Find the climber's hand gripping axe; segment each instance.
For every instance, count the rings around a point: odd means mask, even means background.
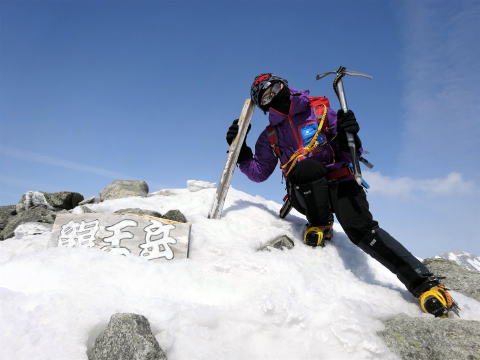
[[[334,80],[333,85],[335,92],[339,100],[342,110],[346,113],[348,109],[342,79],[346,75],[356,76],[360,76],[368,78],[373,78],[372,76],[365,74],[357,72],[347,70],[344,66],[340,66],[337,71],[328,72],[316,75],[317,80],[321,79],[331,74],[335,74],[336,76]],[[362,186],[362,177],[360,168],[359,163],[359,159],[356,153],[356,148],[353,134],[347,132],[346,134],[352,160],[355,178],[358,184]]]

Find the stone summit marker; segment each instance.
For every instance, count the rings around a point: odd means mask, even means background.
[[[189,241],[191,224],[177,222],[156,217],[131,214],[93,213],[85,214],[59,214],[56,218],[52,231],[51,244],[53,246],[72,248],[98,248],[106,252],[123,255],[136,255],[155,262],[189,257]]]

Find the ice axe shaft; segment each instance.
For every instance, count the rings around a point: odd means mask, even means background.
[[[350,152],[352,159],[352,163],[355,177],[356,181],[359,185],[362,185],[362,176],[357,155],[357,151],[355,143],[355,138],[353,134],[349,132],[346,132],[347,142]],[[334,83],[334,87],[342,109],[344,113],[348,113],[348,106],[346,100],[343,84],[342,78],[340,76]]]
[[[338,70],[334,72],[328,72],[321,74],[317,74],[316,79],[318,80],[331,74],[335,74],[336,76],[334,80],[333,85],[335,92],[339,100],[342,109],[345,113],[348,111],[348,107],[345,95],[342,78],[346,75],[356,76],[360,76],[372,79],[372,76],[354,71],[350,71],[341,65]],[[362,176],[356,149],[354,136],[352,133],[346,132],[348,146],[351,154],[354,173],[355,178],[358,184],[362,186]]]
[[[343,86],[343,82],[341,78],[337,81],[336,85],[334,82],[334,87],[342,109],[345,113],[348,111],[348,106],[346,100],[345,94]]]

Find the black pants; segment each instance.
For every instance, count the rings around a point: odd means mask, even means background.
[[[384,230],[379,227],[378,222],[374,220],[369,210],[369,206],[365,192],[354,180],[330,182],[328,183],[325,178],[327,171],[322,164],[314,160],[306,159],[297,164],[287,179],[290,198],[294,207],[300,212],[306,215],[310,223],[319,218],[306,208],[308,206],[295,189],[301,187],[305,188],[314,183],[313,189],[323,189],[317,182],[325,183],[326,194],[315,195],[315,202],[327,201],[327,204],[318,204],[317,208],[324,212],[329,209],[335,216],[351,241],[394,273],[414,296],[420,296],[415,290],[431,275],[428,269],[402,245]],[[326,219],[329,214],[321,214],[320,219]]]

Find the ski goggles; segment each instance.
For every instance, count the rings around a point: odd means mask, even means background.
[[[284,86],[281,82],[275,82],[275,83],[267,88],[264,92],[259,103],[263,106],[269,104],[276,95],[282,90]]]

